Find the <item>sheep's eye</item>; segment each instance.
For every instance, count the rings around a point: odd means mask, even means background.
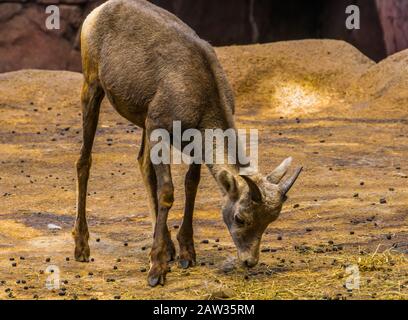
[[[245,224],[245,221],[238,216],[235,216],[234,218],[236,223],[241,226]]]

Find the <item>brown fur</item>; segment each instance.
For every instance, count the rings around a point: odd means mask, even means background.
[[[151,286],[164,283],[168,261],[175,258],[175,249],[167,225],[167,217],[173,203],[173,186],[169,164],[153,165],[150,159],[150,151],[154,144],[149,138],[152,131],[158,129],[172,130],[173,121],[181,121],[183,130],[191,128],[200,129],[235,129],[234,118],[234,101],[232,91],[212,47],[175,16],[143,0],[111,0],[96,9],[87,17],[82,28],[81,45],[84,80],[82,92],[83,124],[83,144],[77,166],[78,175],[77,216],[74,232],[75,244],[75,258],[79,261],[88,261],[90,253],[88,242],[89,236],[85,213],[87,186],[91,164],[91,152],[99,115],[100,103],[105,95],[119,114],[143,129],[143,140],[138,159],[141,171],[149,196],[154,228],[153,245],[150,255],[151,267],[147,278]],[[236,244],[240,259],[250,267],[258,261],[260,239],[267,225],[277,217],[282,205],[284,192],[278,185],[263,181],[251,186],[251,179],[239,179],[237,166],[212,165],[208,167],[228,197],[227,203],[223,211],[224,219]],[[192,225],[195,198],[200,177],[201,166],[192,164],[185,181],[186,193],[184,219],[177,237],[180,245],[180,266],[186,268],[195,264],[195,255]],[[260,204],[253,201],[257,186],[267,195]],[[238,215],[244,220],[237,222]]]

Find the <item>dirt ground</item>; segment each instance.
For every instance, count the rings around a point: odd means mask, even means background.
[[[79,96],[82,76],[76,73],[29,70],[0,75],[0,299],[315,299],[408,299],[408,117],[408,52],[403,52],[376,64],[345,43],[334,41],[298,41],[255,46],[219,48],[218,53],[236,93],[238,127],[260,129],[260,167],[266,174],[289,155],[306,168],[290,194],[279,219],[269,227],[262,242],[260,264],[247,272],[236,265],[236,251],[220,214],[222,199],[217,186],[205,168],[197,200],[194,225],[198,266],[182,271],[174,262],[164,287],[149,288],[146,281],[149,249],[151,245],[151,227],[145,192],[136,160],[141,131],[122,118],[104,101],[94,152],[88,201],[92,263],[84,264],[74,261],[71,231],[75,217],[76,162],[81,142],[81,122]],[[168,220],[174,241],[181,218],[183,202],[183,176],[186,171],[185,166],[173,166],[176,191],[176,202]],[[350,277],[347,266],[354,266],[360,275],[359,289],[349,290],[344,286]],[[62,282],[60,289],[47,290],[46,279],[58,274]],[[50,230],[48,224],[58,225],[62,230]]]

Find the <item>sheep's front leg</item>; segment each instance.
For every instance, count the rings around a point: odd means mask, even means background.
[[[150,255],[150,269],[148,277],[148,284],[153,287],[159,284],[164,285],[166,274],[168,270],[168,249],[169,233],[167,223],[168,214],[174,202],[174,191],[171,174],[170,165],[166,164],[153,165],[157,179],[158,213],[154,229],[153,243]]]
[[[194,266],[196,263],[196,255],[194,246],[193,233],[193,214],[197,190],[200,180],[201,164],[192,164],[189,169],[185,179],[185,204],[183,221],[177,237],[179,242],[180,250],[179,259],[179,263],[180,267],[185,269]]]
[[[156,173],[152,162],[150,158],[150,147],[148,137],[144,129],[143,134],[142,142],[138,158],[140,169],[141,174],[147,191],[150,204],[150,209],[152,218],[153,226],[153,232],[154,232],[158,214],[158,195],[157,191],[158,189]],[[167,228],[165,233],[166,237],[167,257],[167,261],[174,261],[176,253],[174,244],[171,238],[170,232]]]

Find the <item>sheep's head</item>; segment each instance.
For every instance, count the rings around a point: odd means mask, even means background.
[[[277,219],[281,211],[283,203],[287,200],[286,195],[297,179],[303,168],[298,168],[290,178],[284,179],[293,158],[288,158],[281,163],[272,173],[264,177],[255,177],[241,176],[237,177],[225,170],[218,174],[218,180],[225,192],[226,198],[226,203],[223,208],[223,219],[227,226],[238,251],[238,258],[246,267],[252,267],[258,264],[260,243],[263,234],[270,223]]]

